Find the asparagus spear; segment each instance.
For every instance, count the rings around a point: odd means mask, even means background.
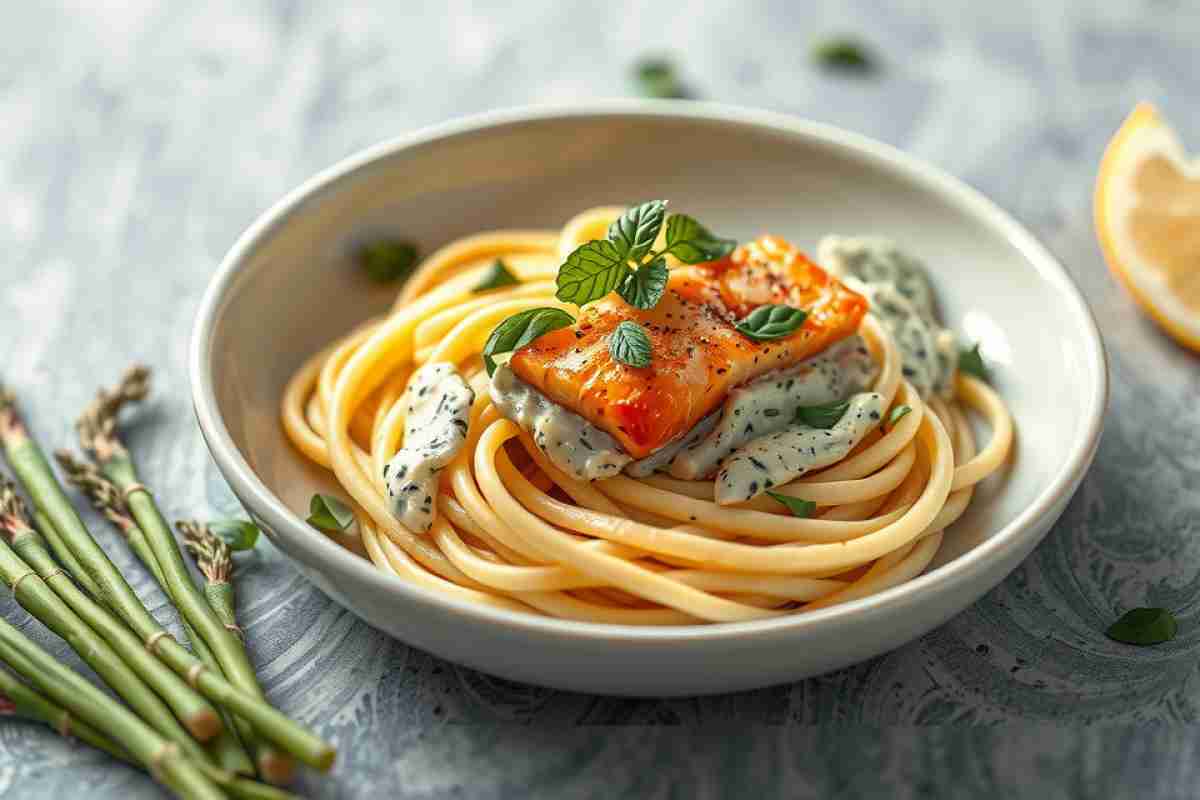
[[[0,669],[0,693],[12,707],[9,712],[31,719],[45,723],[66,738],[74,737],[123,761],[130,761],[130,755],[90,725],[72,717],[70,712],[47,699],[24,683],[6,669]]]
[[[265,700],[254,669],[240,640],[227,629],[197,589],[188,572],[179,547],[149,490],[141,483],[129,453],[117,434],[116,425],[117,415],[124,405],[144,399],[148,391],[149,372],[143,367],[135,367],[127,372],[114,391],[102,390],[80,418],[77,426],[81,445],[95,460],[103,473],[124,495],[127,506],[144,534],[163,574],[167,592],[176,606],[213,652],[224,673],[234,685]],[[271,782],[282,783],[291,779],[294,768],[292,759],[272,746],[250,741],[260,773]]]
[[[189,651],[168,634],[148,612],[120,573],[97,544],[70,503],[50,468],[41,449],[31,437],[18,416],[12,395],[0,389],[0,443],[10,464],[32,497],[38,509],[45,513],[86,572],[97,584],[103,602],[115,611],[154,652],[178,674],[186,676],[196,672],[195,685],[202,695],[249,721],[258,733],[312,766],[326,771],[332,764],[337,752],[332,747],[273,708],[256,695],[236,687],[217,673],[208,669]]]
[[[192,557],[205,580],[204,593],[206,600],[226,629],[242,640],[242,631],[236,622],[234,592],[231,580],[233,565],[230,546],[210,530],[207,526],[195,521],[180,521],[175,524],[178,531],[183,536],[185,548]]]
[[[6,620],[0,619],[0,660],[18,672],[44,694],[95,728],[103,728],[157,779],[181,797],[205,800],[218,800],[225,796],[196,764],[184,756],[177,744],[166,739],[135,714],[52,657],[22,634]],[[35,579],[22,580],[22,585],[32,583]]]
[[[92,578],[83,569],[54,526],[47,516],[39,510],[35,509],[33,517],[36,529],[40,531],[43,537],[48,543],[55,557],[85,591],[95,599],[100,600],[102,595],[98,586]]]
[[[92,503],[117,529],[139,559],[165,591],[165,578],[142,533],[130,516],[119,491],[91,463],[75,457],[69,451],[59,450],[54,455],[70,482],[84,493]],[[221,767],[235,773],[253,775],[255,771],[238,734],[250,741],[254,735],[250,725],[240,718],[233,718],[225,709],[220,709],[224,729],[208,743],[208,750]],[[184,618],[183,623],[185,634],[197,656],[208,669],[220,672],[220,667],[204,641]]]

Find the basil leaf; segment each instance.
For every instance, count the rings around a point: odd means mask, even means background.
[[[1162,608],[1136,608],[1128,611],[1106,630],[1106,635],[1113,640],[1127,644],[1144,646],[1158,644],[1172,640],[1176,636],[1178,625],[1176,619],[1170,611]]]
[[[816,502],[794,497],[788,495],[768,490],[765,493],[777,501],[785,505],[793,516],[803,518],[811,517],[816,508]]]
[[[417,249],[411,242],[397,240],[381,240],[362,247],[358,252],[357,259],[364,272],[373,280],[380,283],[388,283],[409,275],[417,262]]]
[[[551,307],[539,307],[520,312],[505,319],[493,331],[485,343],[482,351],[483,361],[490,377],[497,367],[492,355],[514,351],[550,332],[573,324],[575,320],[567,312]]]
[[[665,259],[660,256],[630,273],[618,289],[619,295],[628,303],[637,308],[645,310],[653,308],[661,298],[665,290],[669,275]]]
[[[644,329],[636,323],[627,320],[620,322],[611,335],[609,341],[609,349],[612,356],[617,361],[635,368],[643,368],[650,365],[652,352],[652,345],[648,335]]]
[[[887,419],[886,429],[892,429],[899,420],[912,411],[911,407],[907,405],[901,405],[893,408]]]
[[[820,42],[814,47],[813,56],[817,63],[826,68],[866,73],[873,70],[875,66],[874,61],[865,45],[855,39],[848,37],[834,37]]]
[[[665,253],[671,253],[683,263],[694,264],[717,260],[726,256],[736,247],[736,240],[722,239],[715,236],[692,217],[682,214],[673,214],[667,218]]]
[[[608,227],[607,238],[617,249],[623,259],[639,262],[652,248],[662,227],[666,208],[666,200],[653,200],[629,208]]]
[[[849,406],[849,400],[821,405],[798,407],[795,412],[794,417],[795,421],[809,426],[813,428],[826,429],[832,428],[844,416]]]
[[[506,264],[497,257],[486,274],[482,276],[479,284],[474,287],[473,292],[480,292],[512,285],[518,285],[521,281],[510,272]]]
[[[335,496],[320,494],[314,494],[310,501],[310,514],[306,521],[315,528],[328,532],[338,532],[346,530],[354,521],[354,513],[349,507]]]
[[[990,384],[990,373],[983,360],[979,349],[980,345],[976,343],[972,348],[961,350],[958,362],[958,370]]]
[[[594,240],[581,246],[571,253],[560,268],[556,278],[556,298],[564,302],[569,302],[581,307],[608,294],[622,282],[630,271],[626,261],[626,255],[612,242],[605,240]]]
[[[636,63],[634,70],[634,77],[640,94],[646,97],[664,99],[680,99],[688,96],[687,90],[679,80],[675,68],[669,61],[659,58],[649,58]]]
[[[224,541],[234,551],[243,551],[253,549],[261,532],[258,526],[248,520],[226,519],[207,523],[209,530]]]
[[[736,329],[744,335],[756,341],[772,340],[789,335],[802,326],[807,316],[806,311],[781,304],[771,304],[761,306],[753,311],[736,325]]]

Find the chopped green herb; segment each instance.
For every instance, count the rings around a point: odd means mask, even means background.
[[[981,345],[977,343],[970,348],[961,350],[957,367],[959,371],[990,383],[990,373],[983,359],[979,349]]]
[[[358,251],[357,259],[364,272],[374,281],[381,283],[389,283],[408,276],[416,264],[418,252],[415,246],[411,242],[396,240],[379,240],[363,247]]]
[[[646,97],[661,99],[681,99],[689,96],[686,88],[679,79],[673,65],[664,58],[647,58],[638,62],[634,68],[635,83],[640,94]]]
[[[556,298],[564,302],[569,302],[581,307],[603,297],[621,284],[630,271],[625,254],[610,240],[594,240],[580,246],[568,256],[565,262],[559,269],[556,279]]]
[[[667,201],[663,200],[653,200],[629,208],[608,227],[607,238],[617,249],[623,259],[639,262],[651,250],[663,225]]]
[[[497,258],[492,264],[487,272],[482,276],[479,284],[474,287],[473,292],[481,292],[507,286],[520,284],[520,280],[512,273],[501,259]]]
[[[811,517],[817,506],[815,502],[768,490],[767,489],[766,494],[787,507],[792,516],[803,518]]]
[[[243,551],[253,549],[261,532],[258,526],[247,520],[227,519],[207,523],[211,532],[226,542],[232,551]]]
[[[907,405],[901,405],[893,408],[888,417],[886,428],[892,429],[899,420],[912,411],[911,407]]]
[[[780,304],[767,304],[754,310],[736,325],[736,329],[744,335],[756,341],[764,341],[785,337],[802,326],[807,317],[807,311]]]
[[[346,530],[354,521],[353,511],[337,497],[323,494],[314,494],[310,501],[310,514],[306,521],[315,528],[328,532],[338,532]]]
[[[1128,611],[1106,630],[1106,635],[1113,640],[1127,644],[1144,646],[1158,644],[1172,640],[1176,636],[1178,624],[1173,614],[1168,610],[1161,608],[1136,608]]]
[[[639,324],[626,320],[619,323],[611,335],[609,341],[609,349],[612,356],[617,361],[636,368],[643,368],[650,365],[652,353],[652,346],[648,335]]]
[[[817,43],[813,50],[813,56],[817,63],[823,67],[831,69],[864,73],[872,71],[875,67],[874,61],[865,45],[856,39],[849,37],[833,37]]]
[[[665,290],[669,275],[665,259],[661,256],[644,265],[629,274],[618,289],[618,293],[625,301],[639,309],[651,309],[657,304]]]
[[[497,364],[491,356],[517,350],[551,331],[574,324],[574,319],[567,312],[551,307],[539,307],[520,312],[505,319],[493,331],[483,347],[482,355],[488,374],[493,375]]]
[[[843,401],[820,405],[797,407],[794,416],[794,420],[813,428],[828,429],[836,425],[845,414],[849,407],[849,401]]]
[[[726,256],[736,247],[736,240],[717,238],[692,217],[681,214],[674,214],[667,220],[666,247],[664,252],[672,254],[683,263],[694,264],[717,260]]]

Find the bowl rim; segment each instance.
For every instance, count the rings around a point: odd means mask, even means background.
[[[615,99],[583,103],[525,106],[488,111],[435,124],[374,144],[316,173],[267,209],[242,233],[220,263],[198,306],[189,346],[188,367],[195,412],[203,437],[221,473],[245,502],[282,538],[345,578],[408,601],[537,634],[660,643],[702,640],[729,640],[781,632],[800,634],[877,615],[946,593],[983,575],[990,565],[1039,534],[1036,523],[1077,488],[1097,449],[1108,399],[1108,373],[1104,345],[1092,312],[1070,275],[1030,231],[977,190],[947,172],[887,144],[838,127],[777,112],[725,104],[692,101]],[[749,621],[675,626],[639,626],[575,621],[497,609],[438,594],[378,569],[372,562],[315,533],[259,479],[234,442],[219,412],[212,375],[212,335],[225,297],[248,257],[300,208],[357,171],[404,150],[443,139],[524,123],[593,118],[657,118],[749,127],[819,142],[889,170],[967,211],[1001,234],[1065,300],[1063,307],[1078,319],[1086,346],[1086,366],[1095,379],[1086,387],[1085,417],[1064,464],[1032,502],[1009,523],[958,558],[883,592],[807,613]]]

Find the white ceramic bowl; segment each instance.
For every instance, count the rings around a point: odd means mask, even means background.
[[[274,543],[321,589],[374,626],[426,651],[503,677],[566,689],[626,695],[679,695],[747,689],[803,678],[883,653],[945,622],[1003,579],[1037,544],[1063,511],[1095,454],[1107,395],[1106,363],[1096,325],[1078,290],[1052,256],[1016,221],[960,181],[882,144],[827,126],[760,111],[678,102],[620,102],[570,108],[503,111],[445,124],[375,146],[315,176],[270,209],[239,239],[221,265],[200,306],[189,358],[196,415],[219,469]],[[356,242],[385,231],[417,240],[426,252],[456,236],[502,227],[557,227],[581,208],[663,197],[725,234],[745,239],[767,230],[791,239],[810,251],[826,232],[890,235],[925,258],[935,275],[944,317],[969,340],[979,339],[1017,423],[1018,441],[1008,472],[985,483],[926,574],[878,595],[811,613],[747,623],[661,628],[581,624],[472,606],[411,586],[304,524],[309,495],[336,485],[293,450],[283,435],[276,415],[284,383],[302,360],[363,319],[385,309],[395,292],[364,281],[347,256]]]

